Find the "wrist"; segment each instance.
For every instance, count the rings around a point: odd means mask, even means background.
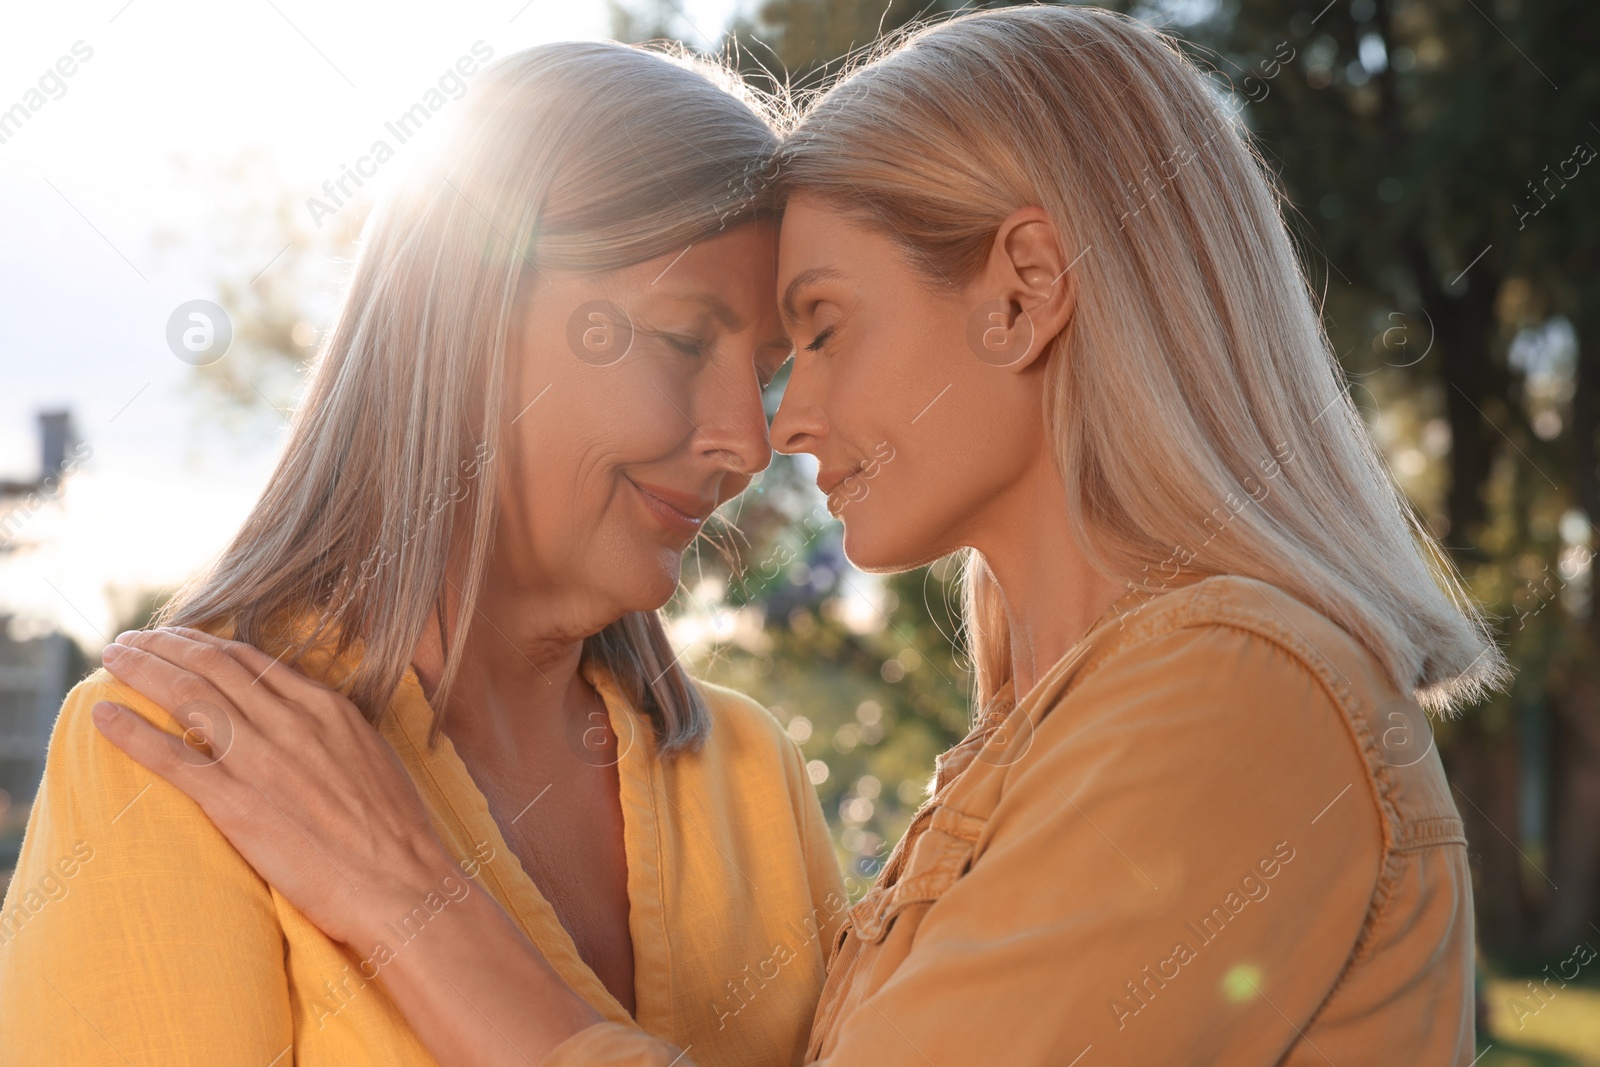
[[[382,884],[370,887],[353,913],[348,930],[334,935],[365,956],[395,951],[397,944],[408,943],[449,909],[460,910],[460,905],[471,896],[487,897],[473,879],[480,864],[456,861],[436,839],[418,846],[413,853],[390,867]]]
[[[440,894],[433,904],[440,909],[424,922],[414,911],[407,923],[391,923],[376,931],[380,935],[373,959],[363,962],[363,975],[379,980],[440,1062],[500,1063],[482,1058],[485,1048],[496,1044],[477,1025],[484,1022],[517,1053],[515,1064],[538,1063],[550,1050],[573,1035],[606,1019],[566,984],[562,977],[493,897],[458,871],[453,881],[457,899]]]

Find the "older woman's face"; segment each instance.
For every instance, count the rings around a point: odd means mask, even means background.
[[[490,581],[515,583],[558,612],[592,622],[662,605],[677,587],[683,553],[715,508],[741,491],[771,460],[761,390],[788,355],[789,344],[780,327],[775,302],[776,228],[768,223],[749,223],[658,259],[604,275],[547,272],[536,284],[508,348],[505,454],[498,466],[501,512]]]

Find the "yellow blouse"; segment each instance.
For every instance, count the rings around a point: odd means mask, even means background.
[[[71,691],[52,733],[43,780],[0,917],[0,1066],[58,1064],[403,1067],[435,1063],[356,953],[331,940],[259,878],[189,798],[118,751],[90,722],[89,709],[102,698],[129,707],[171,734],[180,732],[169,716],[100,670]],[[800,1063],[824,975],[826,951],[848,905],[822,814],[797,748],[766,710],[734,691],[701,682],[713,716],[711,736],[700,752],[659,761],[648,719],[628,705],[605,670],[586,667],[586,676],[604,698],[618,742],[638,1018],[631,1018],[580,958],[569,936],[504,839],[447,735],[427,749],[431,710],[414,674],[408,672],[381,727],[413,778],[440,838],[581,995],[609,1020],[636,1025],[692,1053],[699,1065]]]

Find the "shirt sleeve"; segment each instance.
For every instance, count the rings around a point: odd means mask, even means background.
[[[174,736],[181,733],[169,716],[100,671],[71,691],[52,732],[41,788],[32,807],[17,867],[0,920],[0,1067],[70,1063],[74,1065],[292,1063],[292,1029],[283,937],[270,891],[191,799],[129,758],[98,732],[89,711],[100,699],[122,704]]]

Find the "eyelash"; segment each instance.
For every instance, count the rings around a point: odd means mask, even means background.
[[[826,341],[833,335],[835,328],[831,326],[820,332],[806,347],[807,351],[812,352],[816,352],[820,351]]]
[[[662,333],[657,335],[664,342],[682,354],[693,357],[700,357],[704,355],[707,343]]]

